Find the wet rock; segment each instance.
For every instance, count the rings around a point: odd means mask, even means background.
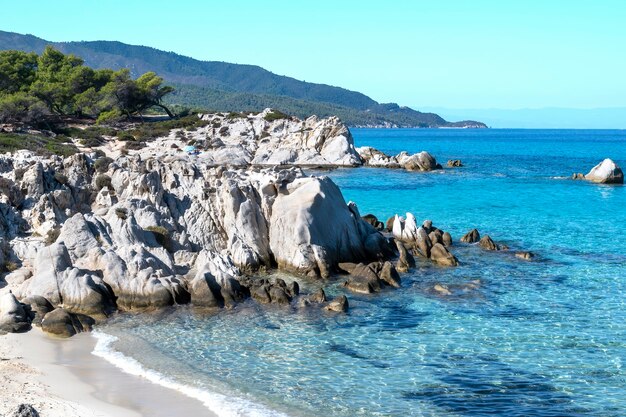
[[[448,251],[446,247],[439,243],[437,243],[432,247],[431,251],[431,255],[430,259],[440,265],[445,266],[457,266],[458,262],[457,258]]]
[[[450,234],[451,233],[445,232],[442,235],[442,241],[443,245],[447,247],[451,247],[453,244],[453,240]]]
[[[479,241],[480,239],[480,234],[478,230],[477,229],[473,229],[470,231],[461,238],[460,241],[464,243],[475,243]]]
[[[270,288],[269,294],[272,303],[281,304],[288,304],[291,302],[291,298],[286,293],[284,288],[275,285]]]
[[[390,261],[384,261],[383,265],[379,274],[379,278],[383,281],[388,285],[397,288],[401,287],[401,279],[396,269]]]
[[[16,333],[26,331],[30,329],[30,318],[24,307],[11,292],[9,292],[0,297],[0,332]]]
[[[321,288],[315,292],[307,297],[310,303],[317,303],[317,304],[326,302],[327,300],[326,295],[323,288]]]
[[[238,279],[241,275],[238,269],[233,263],[231,259],[210,251],[207,251],[199,256],[196,265],[202,265],[189,286],[189,291],[192,304],[199,307],[231,307],[247,298],[248,294],[247,290],[241,285]]]
[[[272,300],[268,292],[269,286],[263,285],[256,287],[251,291],[252,298],[257,301],[263,304],[267,304],[271,303]]]
[[[533,259],[535,256],[535,254],[529,251],[519,251],[515,253],[515,255],[517,258],[529,261]]]
[[[447,166],[450,167],[462,167],[463,165],[461,160],[457,159],[455,160],[448,160],[447,162]]]
[[[376,264],[371,264],[367,265],[360,263],[351,271],[350,276],[344,283],[345,287],[354,292],[359,293],[369,294],[381,291],[381,284],[379,280],[379,276],[377,270],[379,266]]]
[[[486,250],[492,251],[496,251],[500,249],[496,243],[491,239],[489,235],[486,235],[482,237],[478,243],[478,245],[482,248]]]
[[[298,283],[299,282],[293,281],[286,285],[286,291],[289,297],[294,298],[300,295],[300,288]]]
[[[433,224],[431,220],[425,220],[422,225],[422,226],[429,235],[433,230]]]
[[[344,287],[351,291],[355,293],[367,294],[371,294],[376,292],[380,290],[380,286],[377,278],[376,281],[370,281],[366,277],[358,276],[349,278],[349,279],[343,283]]]
[[[328,305],[324,308],[328,311],[339,312],[347,312],[349,308],[349,303],[347,297],[344,295],[340,295],[328,303]]]
[[[58,308],[45,315],[42,321],[42,329],[46,332],[61,337],[70,337],[78,333],[90,331],[95,322],[91,317],[85,315],[69,313],[69,312],[62,308]]]
[[[583,180],[585,179],[585,175],[581,173],[576,173],[572,174],[572,179],[575,180]]]

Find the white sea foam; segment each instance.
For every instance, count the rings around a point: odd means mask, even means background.
[[[221,394],[200,389],[182,384],[156,371],[147,369],[135,359],[115,350],[112,346],[119,338],[99,331],[93,331],[92,335],[97,339],[93,354],[104,359],[126,373],[143,378],[151,382],[179,392],[189,397],[201,401],[205,407],[221,417],[287,417],[287,415],[270,409],[242,398],[225,396]]]

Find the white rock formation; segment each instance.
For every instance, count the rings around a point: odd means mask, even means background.
[[[319,119],[315,115],[303,120],[284,116],[274,116],[279,113],[267,109],[257,114],[221,113],[200,115],[209,124],[192,131],[176,130],[168,136],[149,143],[145,149],[138,151],[143,157],[181,153],[187,144],[193,144],[199,152],[197,158],[206,161],[207,165],[256,166],[283,166],[287,165],[308,166],[360,166],[362,161],[355,149],[352,136],[348,128],[335,117]]]
[[[24,154],[19,158],[0,157],[0,177],[7,180],[6,186],[29,190],[19,206],[7,198],[0,200],[0,237],[21,266],[20,273],[14,277],[16,295],[20,298],[39,295],[70,312],[104,317],[116,308],[123,310],[154,308],[190,301],[199,306],[229,306],[248,295],[239,282],[242,274],[276,266],[283,269],[309,275],[327,276],[338,262],[380,259],[389,253],[388,241],[370,225],[362,220],[355,205],[346,203],[336,185],[328,178],[307,177],[299,168],[281,169],[267,168],[227,169],[222,166],[214,167],[209,158],[180,156],[147,157],[139,155],[121,156],[110,164],[106,173],[95,173],[92,158],[82,154],[63,159],[56,157],[47,159]],[[342,130],[334,124],[312,123],[320,131],[307,137],[318,140],[322,158],[328,146],[343,148]],[[110,184],[98,191],[99,175],[110,176]],[[293,127],[286,122],[281,126],[272,122],[277,134]],[[353,159],[339,160],[323,158],[334,163]]]
[[[613,161],[607,158],[591,169],[589,173],[584,176],[584,178],[592,182],[608,184],[624,184],[624,175],[620,167]]]

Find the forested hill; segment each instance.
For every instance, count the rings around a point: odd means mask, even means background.
[[[364,94],[328,85],[303,82],[290,77],[276,75],[258,66],[199,60],[152,48],[109,41],[79,42],[50,42],[34,36],[0,31],[0,50],[13,49],[41,53],[48,44],[65,53],[70,53],[81,57],[86,65],[96,68],[129,68],[134,77],[152,70],[176,87],[177,92],[168,99],[171,104],[179,104],[217,111],[261,110],[266,107],[272,107],[300,117],[316,114],[321,117],[337,115],[350,125],[386,125],[432,127],[455,126],[485,127],[482,123],[468,121],[452,125],[434,113],[423,113],[392,103],[380,104]]]

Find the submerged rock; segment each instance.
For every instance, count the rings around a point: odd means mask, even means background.
[[[515,253],[515,257],[517,257],[517,258],[529,261],[533,259],[535,256],[535,254],[529,251],[519,251]]]
[[[328,303],[325,308],[326,310],[336,312],[347,312],[349,308],[349,303],[347,297],[344,295],[340,295]]]

